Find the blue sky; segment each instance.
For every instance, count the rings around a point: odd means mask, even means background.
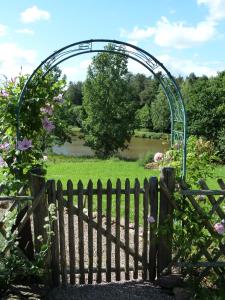
[[[158,59],[175,75],[187,75],[191,72],[201,75],[213,76],[219,71],[225,70],[225,0],[190,0],[186,1],[176,0],[144,0],[140,1],[134,0],[74,0],[45,0],[31,1],[27,0],[19,1],[13,1],[2,1],[1,6],[0,29],[0,73],[11,77],[19,73],[21,66],[24,73],[29,73],[44,59],[54,51],[68,44],[91,38],[102,38],[115,39],[132,43],[148,51]],[[75,81],[84,79],[87,67],[91,60],[91,55],[82,55],[78,59],[70,61],[61,66],[69,79]],[[129,68],[132,72],[146,72],[144,68],[136,63],[130,61]]]

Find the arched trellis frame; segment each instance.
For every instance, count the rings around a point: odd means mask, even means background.
[[[52,70],[61,63],[69,59],[83,54],[104,52],[115,53],[125,56],[141,64],[159,81],[168,101],[170,109],[171,131],[171,146],[177,144],[182,148],[181,171],[182,176],[185,177],[186,171],[186,141],[187,137],[186,128],[186,114],[184,104],[180,90],[174,78],[161,62],[158,61],[154,56],[142,49],[131,44],[115,40],[105,39],[91,39],[74,43],[66,46],[56,51],[45,59],[33,72],[28,79],[23,88],[18,101],[17,114],[17,140],[20,136],[20,111],[29,83],[35,80],[35,76],[39,70],[44,70],[43,78]],[[107,50],[105,47],[109,42],[114,46],[112,50]]]

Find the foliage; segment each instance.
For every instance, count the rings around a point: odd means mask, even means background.
[[[134,129],[134,104],[129,97],[129,87],[125,78],[128,72],[127,67],[127,58],[122,55],[107,53],[101,53],[94,57],[91,65],[89,66],[87,78],[85,82],[83,91],[84,95],[83,106],[87,116],[82,123],[82,127],[84,131],[86,144],[94,150],[97,156],[105,158],[111,156],[119,150],[125,149],[127,141],[129,142]],[[106,49],[110,51],[114,46],[109,44]]]
[[[151,103],[151,116],[153,127],[153,128],[155,131],[164,132],[168,132],[168,131],[170,124],[170,114],[169,109],[168,102],[164,93],[162,89],[160,87],[160,90],[156,97],[155,101]]]
[[[34,280],[43,282],[48,270],[46,270],[46,261],[49,250],[51,245],[51,241],[53,234],[52,227],[53,223],[56,218],[55,214],[56,208],[54,204],[49,204],[49,216],[45,218],[45,223],[44,228],[46,229],[47,239],[46,241],[42,243],[40,251],[35,253],[35,257],[33,261],[27,260],[22,254],[18,247],[18,239],[16,231],[12,232],[12,228],[15,223],[16,217],[15,212],[8,213],[5,217],[3,222],[7,225],[5,229],[6,233],[6,237],[1,244],[0,253],[0,286],[7,288],[9,284],[19,281],[20,283],[26,280],[29,284],[29,281]],[[37,238],[42,242],[42,237],[40,236]],[[6,254],[4,254],[5,249],[8,249]]]
[[[214,165],[213,163],[218,160],[216,151],[213,143],[202,138],[198,138],[195,136],[189,136],[187,143],[187,176],[186,180],[190,185],[196,184],[199,179],[205,179],[213,175]],[[165,153],[163,161],[160,163],[164,166],[172,166],[176,168],[178,178],[180,175],[180,166],[181,154],[182,148],[180,144],[176,144],[173,148]]]
[[[44,165],[43,155],[47,148],[51,147],[52,144],[63,143],[70,140],[70,134],[66,120],[62,119],[60,115],[61,108],[65,105],[64,100],[62,95],[65,84],[65,78],[61,78],[61,72],[57,69],[51,72],[43,79],[42,75],[44,71],[39,70],[34,80],[29,85],[24,95],[24,99],[20,106],[20,110],[18,111],[18,101],[20,94],[28,76],[21,75],[14,79],[6,81],[0,88],[0,108],[2,113],[0,119],[0,130],[1,134],[0,149],[0,163],[4,170],[4,175],[8,178],[4,185],[8,185],[8,190],[18,190],[21,184],[27,182],[29,175],[31,169]],[[19,136],[17,141],[17,113],[19,112]]]
[[[145,104],[142,108],[138,109],[135,114],[135,127],[138,128],[145,128],[152,129],[151,112],[150,106],[147,104]]]
[[[138,160],[138,163],[139,165],[144,167],[147,163],[153,162],[154,155],[155,154],[150,151],[148,152],[142,157]]]

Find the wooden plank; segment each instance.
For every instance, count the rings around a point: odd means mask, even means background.
[[[149,205],[150,203],[150,210],[149,208],[150,216],[156,221],[154,222],[149,224],[150,229],[149,234],[149,244],[150,242],[149,251],[149,279],[150,281],[154,281],[156,277],[157,271],[156,273],[157,258],[158,242],[156,234],[157,229],[158,217],[158,178],[156,177],[151,177],[149,181],[149,194],[150,200]]]
[[[93,227],[91,226],[91,222],[93,218],[93,182],[90,180],[88,184],[88,216],[89,220],[88,225],[88,251],[89,263],[88,270],[89,268],[88,277],[88,283],[91,284],[92,284],[93,280]]]
[[[93,267],[93,274],[96,274],[98,271],[97,267]],[[75,270],[75,274],[80,274],[79,268],[76,268]],[[129,271],[133,272],[134,270],[133,266],[130,266],[129,269]],[[101,271],[101,273],[106,273],[106,268],[102,268]],[[125,272],[125,268],[123,267],[121,267],[120,270],[120,272]],[[86,274],[88,274],[88,268],[84,268],[85,275]],[[112,272],[116,272],[116,268],[114,267],[112,267],[111,270]],[[138,267],[139,271],[142,270],[142,266],[141,265]],[[70,272],[69,268],[68,270],[67,268],[67,274],[71,273]]]
[[[94,227],[97,231],[99,227],[100,234],[106,237],[106,229],[105,229],[101,226],[98,225],[98,223],[92,220],[91,222],[93,229]],[[131,255],[133,258],[135,255],[135,253],[133,249],[132,248],[128,248],[128,250],[127,250],[130,256]],[[114,235],[110,234],[109,237],[110,240],[115,244],[116,244],[116,237]],[[83,220],[84,222],[88,223],[89,221],[89,220],[88,216],[83,213],[82,212]],[[124,251],[126,250],[125,243],[124,244],[121,240],[120,242],[120,248],[124,250]],[[73,207],[73,210],[74,214],[78,215],[79,213],[79,211],[77,207]],[[142,264],[143,258],[142,260],[142,255],[138,255],[138,259]],[[67,201],[66,202],[65,200],[64,205],[67,206]]]
[[[34,197],[30,196],[0,196],[0,201],[31,201],[29,200],[33,201],[34,199]]]
[[[112,195],[116,195],[117,191],[116,188],[112,188]],[[93,195],[97,195],[98,193],[98,189],[94,189],[93,187]],[[88,195],[88,189],[83,189],[83,195]],[[78,190],[76,189],[73,190],[73,194],[74,196],[76,195],[77,197],[78,193]],[[102,194],[106,194],[107,193],[107,189],[103,188],[102,189]],[[134,188],[130,188],[130,194],[134,194]],[[140,188],[140,194],[144,194],[144,188]],[[63,196],[68,196],[66,190],[63,191]],[[125,193],[125,189],[121,189],[121,194],[124,195]]]
[[[225,191],[223,190],[207,190],[205,187],[204,189],[198,190],[182,190],[181,189],[180,194],[185,196],[186,195],[191,195],[195,196],[200,195],[204,195],[208,196],[213,195],[211,196],[216,195],[225,195]]]
[[[70,273],[70,284],[73,285],[76,283],[75,280],[75,236],[74,223],[73,204],[73,184],[71,180],[70,179],[67,183],[68,201],[68,229],[69,249],[69,253]]]
[[[55,214],[56,220],[53,221],[52,226],[52,230],[54,233],[51,238],[51,247],[50,251],[51,255],[51,259],[50,266],[52,274],[52,287],[56,287],[60,285],[60,276],[59,255],[59,243],[58,222],[58,213],[56,208]],[[55,181],[50,179],[47,183],[48,189],[47,188],[48,200],[48,204],[54,204],[57,209],[56,196]]]
[[[112,204],[112,194],[111,192],[112,188],[112,184],[110,180],[108,180],[107,183],[107,197],[106,202],[107,200],[106,215],[106,280],[107,282],[111,282],[111,256],[112,248],[110,236],[111,234],[111,222]]]
[[[136,279],[138,278],[138,262],[139,244],[139,196],[140,184],[138,180],[139,179],[135,179],[134,194],[134,249],[135,253],[134,262],[134,269],[133,278]]]
[[[121,183],[120,179],[117,179],[116,186],[117,193],[116,194],[116,235],[115,254],[115,261],[116,277],[116,281],[120,281],[121,278],[120,273],[120,210],[121,192]]]
[[[62,193],[62,185],[61,181],[58,181],[57,184],[57,197],[58,203],[59,223],[59,228],[60,248],[60,260],[61,268],[62,284],[63,286],[67,285],[67,281],[66,262],[66,258],[65,241],[64,214],[63,196]]]
[[[215,199],[213,195],[208,195],[208,198],[212,206],[216,208],[216,211],[220,218],[223,219],[225,218],[225,213],[223,211],[219,206],[217,208],[217,201]],[[204,180],[199,180],[199,182],[198,182],[201,188],[204,188],[205,190],[209,190],[209,188],[205,182]],[[224,194],[225,196],[225,193]]]
[[[125,280],[129,280],[130,279],[129,270],[129,226],[130,208],[130,183],[129,179],[126,179],[125,184]]]
[[[79,261],[80,277],[79,282],[80,284],[84,284],[85,283],[84,264],[84,239],[83,220],[83,185],[82,181],[79,181],[78,184],[78,224],[79,242]]]
[[[142,274],[142,278],[145,282],[147,280],[148,262],[147,252],[148,244],[148,224],[147,220],[148,216],[148,208],[149,190],[149,184],[147,179],[145,179],[144,182],[144,188],[145,192],[143,195],[143,235],[142,254],[143,260],[142,264],[143,270]]]
[[[159,242],[158,249],[157,272],[157,277],[159,277],[164,268],[168,267],[168,266],[172,260],[172,247],[173,213],[173,207],[170,202],[167,194],[161,188],[160,193],[160,202],[159,225]],[[160,182],[167,186],[168,192],[172,195],[175,188],[175,169],[167,167],[161,170],[160,178]]]
[[[97,232],[97,283],[101,283],[102,279],[101,268],[102,270],[102,231],[101,233],[102,225],[102,184],[100,180],[98,180],[97,185],[98,194],[97,195],[97,222],[96,226]]]

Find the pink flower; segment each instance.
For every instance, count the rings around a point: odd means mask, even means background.
[[[1,90],[1,95],[4,97],[8,97],[9,95],[9,94],[6,90],[2,89],[4,90]]]
[[[151,223],[155,223],[155,218],[152,216],[148,216],[147,220],[149,222],[147,223],[153,224]]]
[[[221,235],[224,234],[224,229],[225,231],[224,224],[222,223],[216,223],[216,225],[215,223],[213,227],[216,232]]]
[[[26,136],[22,141],[18,141],[17,148],[18,150],[25,151],[32,147],[32,141],[27,139]]]
[[[41,112],[47,114],[51,116],[53,114],[53,110],[51,106],[52,105],[47,104],[46,106],[40,109]]]
[[[163,158],[163,153],[157,152],[154,156],[154,162],[158,162],[162,160]]]
[[[59,103],[63,103],[64,101],[63,96],[64,95],[60,94],[59,95],[53,98],[53,100]]]
[[[0,157],[0,167],[7,167],[7,164],[1,156]]]
[[[10,144],[6,142],[2,144],[0,144],[0,149],[3,150],[8,150],[10,146]]]
[[[43,127],[46,131],[51,132],[55,127],[55,125],[45,116],[43,120],[42,118],[42,123]]]

